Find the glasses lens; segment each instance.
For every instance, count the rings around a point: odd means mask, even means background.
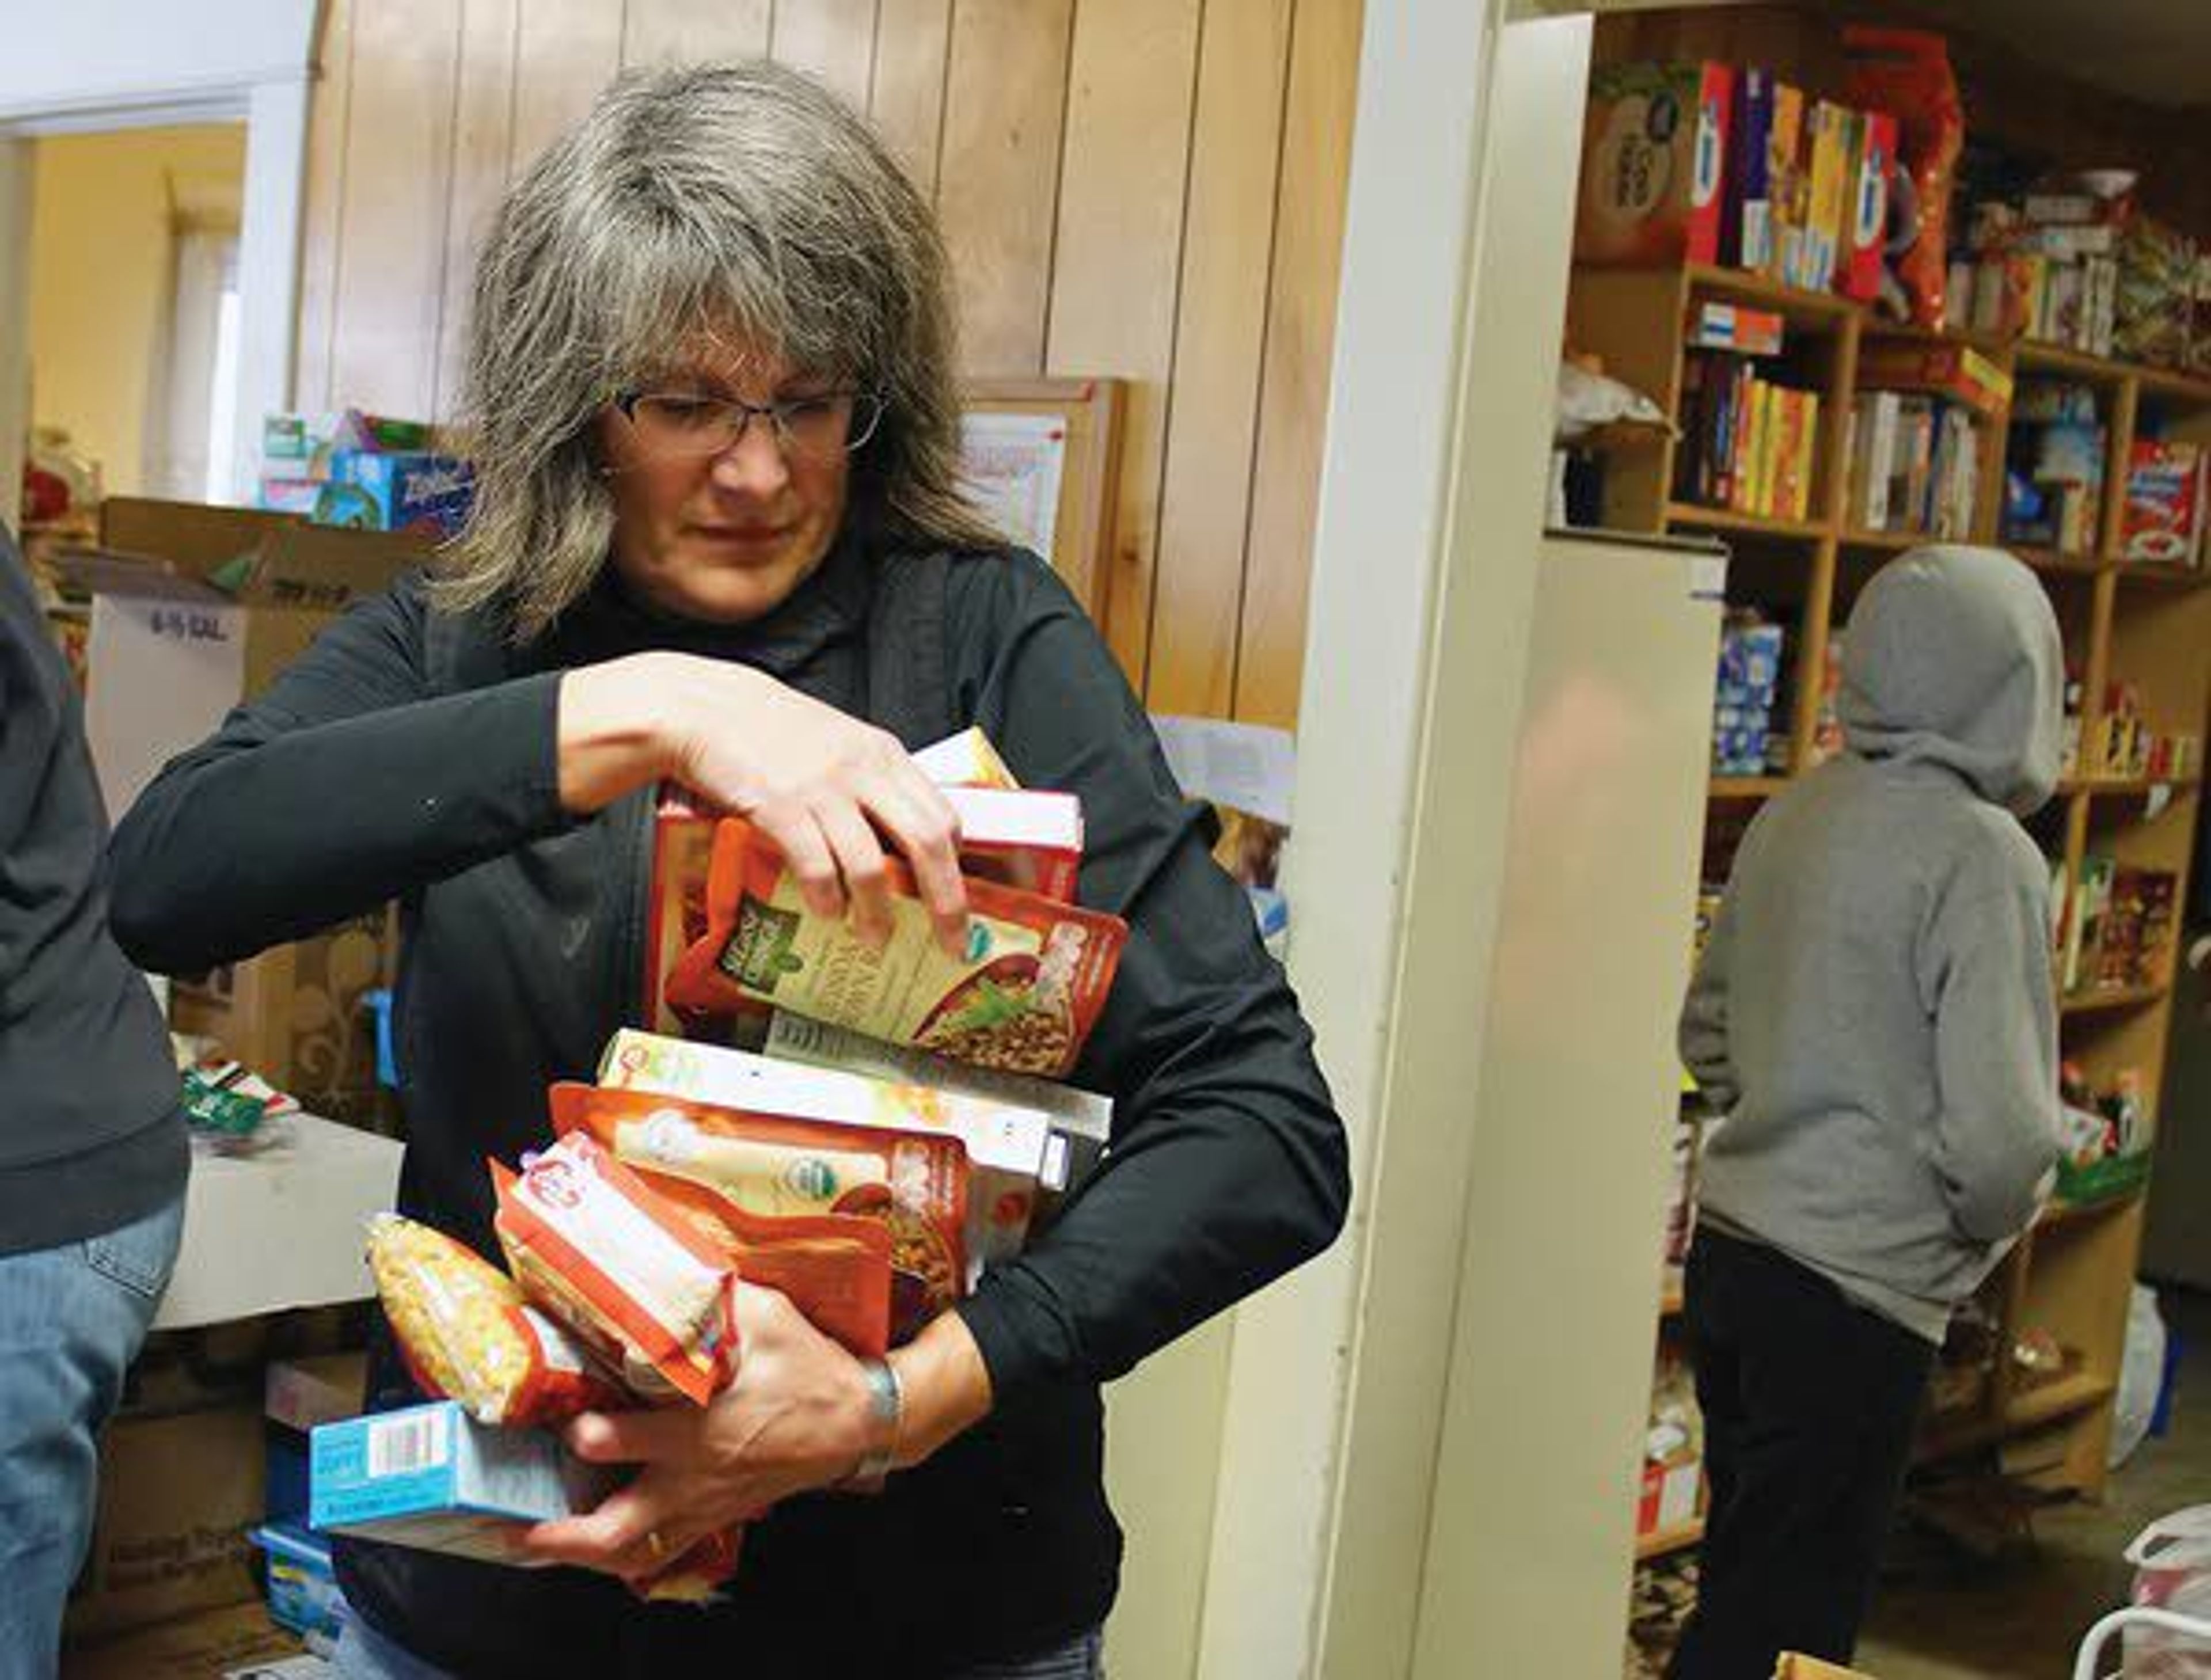
[[[629,411],[642,443],[657,454],[710,454],[722,452],[734,444],[746,419],[742,410],[717,398],[681,394],[653,394],[637,397]]]

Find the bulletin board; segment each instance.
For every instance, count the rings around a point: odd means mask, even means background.
[[[970,489],[990,521],[1021,546],[1033,548],[1050,562],[1096,621],[1104,619],[1119,466],[1124,393],[1121,381],[1105,379],[971,380],[964,389],[963,458]]]

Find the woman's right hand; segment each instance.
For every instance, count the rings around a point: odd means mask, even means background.
[[[712,806],[746,816],[780,848],[809,910],[826,917],[851,913],[856,932],[875,942],[887,937],[892,923],[882,837],[906,859],[947,953],[964,951],[967,903],[957,862],[958,826],[949,805],[894,737],[745,666],[682,654],[654,652],[567,671],[561,679],[558,722],[560,799],[571,812],[590,813],[654,780],[675,779]]]

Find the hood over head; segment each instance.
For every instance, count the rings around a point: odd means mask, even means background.
[[[1983,798],[2026,816],[2045,803],[2056,787],[2061,764],[2064,676],[2063,640],[2057,620],[2039,580],[2025,564],[1996,549],[1940,543],[1911,550],[1883,568],[1863,591],[1849,621],[1843,652],[1839,713],[1851,751],[1868,760],[1937,764],[1960,774]]]

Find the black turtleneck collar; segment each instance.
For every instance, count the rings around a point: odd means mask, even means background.
[[[744,624],[723,624],[687,617],[644,602],[627,588],[610,560],[589,592],[562,616],[546,648],[557,665],[584,664],[647,650],[669,650],[738,661],[783,679],[810,665],[827,648],[851,638],[863,628],[872,589],[873,560],[864,542],[848,525],[819,567],[782,603],[760,619]]]

